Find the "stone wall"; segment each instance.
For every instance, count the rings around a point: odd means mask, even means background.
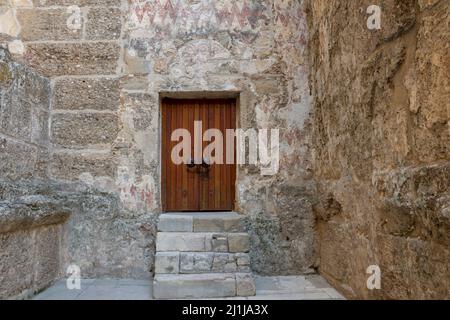
[[[280,128],[280,172],[273,176],[262,176],[257,166],[243,166],[239,169],[237,185],[237,211],[248,216],[253,248],[252,262],[254,271],[269,274],[300,273],[314,267],[314,221],[311,198],[314,188],[310,161],[308,68],[305,49],[307,41],[306,22],[303,1],[211,0],[131,0],[72,0],[4,0],[1,26],[3,40],[18,60],[23,61],[51,79],[50,159],[48,173],[50,179],[72,186],[74,200],[68,199],[73,205],[84,199],[73,211],[65,240],[68,248],[64,256],[65,265],[72,263],[80,265],[83,275],[94,276],[108,275],[142,277],[150,274],[153,267],[155,227],[154,222],[161,211],[160,186],[160,94],[169,92],[175,95],[188,92],[205,95],[239,93],[239,126],[243,128]],[[73,16],[77,12],[68,10],[70,4],[80,7],[79,29]],[[77,195],[77,187],[88,191]]]
[[[273,176],[263,176],[258,166],[240,166],[237,177],[237,211],[247,215],[252,239],[252,267],[256,272],[271,274],[298,273],[307,270],[314,265],[314,221],[310,198],[313,188],[309,164],[308,133],[310,102],[307,88],[306,43],[307,39],[305,15],[302,2],[288,1],[168,1],[132,1],[125,21],[122,90],[124,105],[121,115],[124,125],[118,136],[130,146],[142,151],[144,162],[149,162],[155,171],[149,180],[149,190],[157,201],[155,209],[159,210],[159,148],[158,131],[159,93],[168,91],[172,95],[189,92],[206,96],[211,92],[239,93],[238,126],[242,128],[280,128],[280,172]],[[140,181],[139,168],[140,155],[136,153],[132,158],[128,155],[120,160],[119,168],[126,169],[135,180]],[[118,184],[123,186],[122,199],[128,201],[131,188],[135,182],[118,176]],[[152,114],[147,131],[136,135],[138,124],[147,123],[141,117],[147,114]],[[139,105],[145,105],[142,101],[148,102],[149,113],[139,110]],[[145,150],[141,142],[152,143],[151,150]]]
[[[15,181],[34,179],[46,179],[49,153],[49,132],[48,128],[50,99],[50,81],[23,65],[13,62],[8,51],[0,47],[0,152],[0,178]]]
[[[314,168],[319,194],[324,195],[315,207],[318,218],[320,272],[349,297],[368,298],[417,299],[446,298],[450,297],[449,246],[450,178],[449,67],[449,0],[425,1],[421,0],[351,1],[314,0],[309,2],[308,9],[310,36],[311,89],[314,95]],[[381,30],[368,30],[366,9],[373,4],[381,5]],[[381,269],[381,290],[368,290],[366,268],[371,265],[378,265]]]
[[[50,81],[29,68],[12,61],[8,51],[0,47],[0,298],[25,298],[44,288],[60,277],[62,230],[68,215],[54,199],[35,193],[35,188],[46,183],[49,153],[49,136],[48,132],[50,97]]]

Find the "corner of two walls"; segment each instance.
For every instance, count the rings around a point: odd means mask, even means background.
[[[399,1],[308,1],[310,38],[311,87],[314,97],[313,142],[315,178],[318,184],[318,194],[323,195],[317,205],[319,272],[348,297],[376,299],[441,299],[449,297],[450,280],[448,266],[450,259],[449,243],[450,173],[450,131],[447,87],[449,78],[448,47],[449,1]],[[381,30],[369,30],[366,25],[368,15],[365,10],[373,3],[381,7]],[[368,290],[366,269],[372,265],[379,266],[381,273],[381,290]]]
[[[26,298],[49,285],[60,276],[63,225],[69,215],[58,202],[47,192],[47,171],[49,155],[49,136],[48,132],[50,97],[50,81],[28,67],[14,61],[7,49],[0,47],[0,253],[0,298]]]

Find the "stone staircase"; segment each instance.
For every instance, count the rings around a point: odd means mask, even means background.
[[[242,217],[233,212],[219,213],[170,213],[160,215],[156,242],[155,273],[153,288],[153,294],[155,299],[182,299],[213,298],[255,295],[255,286],[250,267],[249,248],[249,237],[245,230]]]

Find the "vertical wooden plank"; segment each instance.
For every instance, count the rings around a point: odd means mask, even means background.
[[[176,168],[173,163],[171,157],[172,150],[175,144],[176,143],[172,141],[171,137],[173,129],[176,125],[176,121],[175,104],[171,100],[169,111],[170,109],[170,125],[168,134],[170,143],[169,142],[168,158],[170,166],[170,180],[169,193],[170,209],[171,211],[176,210],[176,205],[175,207],[176,201],[175,187],[176,175]]]
[[[230,202],[231,210],[234,210],[235,202],[236,186],[236,174],[237,166],[236,162],[237,158],[236,153],[236,138],[233,144],[234,144],[234,162],[230,167],[230,181],[231,179],[230,186],[230,194],[231,192]],[[230,111],[230,118],[231,122],[230,125],[230,129],[237,129],[236,117],[237,107],[237,101],[234,99],[232,102],[232,107]]]
[[[201,210],[205,211],[208,210],[208,188],[209,184],[208,177],[207,173],[205,173],[203,168],[199,168],[201,172],[199,176],[201,186],[200,191],[200,196]],[[202,122],[202,137],[207,129],[209,123],[208,114],[209,109],[207,105],[203,99],[199,101],[201,112],[200,118]],[[203,156],[203,151],[206,145],[206,142],[202,141],[202,154]]]
[[[164,104],[164,100],[162,100],[161,105],[161,125],[162,123],[161,130],[161,174],[161,195],[162,209],[163,211],[167,211],[166,197],[166,171],[167,167],[165,163],[166,159],[165,154],[166,156],[166,143],[165,139],[166,137],[165,133],[166,129],[166,109]]]
[[[195,200],[196,206],[200,212],[201,209],[201,200],[200,196],[201,188],[201,181],[200,177],[198,173],[195,174],[196,185]],[[201,120],[201,112],[199,104],[197,100],[193,100],[195,110],[194,115],[194,121]],[[194,134],[194,123],[191,125],[193,125],[192,134]],[[194,150],[193,157],[195,154],[195,148],[194,146]]]
[[[230,201],[230,185],[231,181],[230,176],[230,165],[226,164],[227,148],[228,145],[226,139],[226,131],[230,126],[230,117],[231,107],[230,103],[225,103],[222,109],[223,115],[222,121],[223,119],[223,126],[222,124],[223,129],[224,143],[224,153],[223,176],[224,184],[223,197],[223,201],[222,206],[228,210],[231,210]]]
[[[215,182],[214,195],[214,206],[215,210],[222,210],[223,208],[222,200],[223,194],[223,190],[225,181],[223,179],[223,172],[224,168],[223,164],[217,164],[213,167],[215,167],[214,178]],[[223,124],[221,119],[222,117],[222,110],[223,108],[222,101],[218,100],[215,104],[214,127],[222,132],[223,132]],[[215,150],[218,151],[220,150]]]

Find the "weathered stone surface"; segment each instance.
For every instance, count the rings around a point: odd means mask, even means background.
[[[214,258],[212,267],[212,271],[215,272],[236,272],[237,270],[237,265],[235,257],[233,255],[225,253],[216,253],[215,255],[214,253]]]
[[[60,275],[60,262],[62,229],[60,224],[66,221],[68,213],[63,211],[58,203],[42,197],[23,197],[22,199],[11,204],[0,203],[0,298],[16,298],[20,299],[27,298],[52,283]]]
[[[212,235],[201,233],[190,233],[168,232],[159,232],[157,236],[156,245],[156,251],[196,251],[194,252],[202,251],[207,251],[205,244],[206,239],[210,239]]]
[[[313,162],[314,174],[319,186],[317,192],[326,196],[320,198],[315,206],[318,218],[319,271],[348,297],[378,299],[441,299],[449,296],[444,287],[450,283],[448,276],[448,220],[443,214],[448,206],[449,193],[448,172],[450,135],[445,88],[448,83],[448,63],[443,63],[448,55],[448,35],[445,17],[448,17],[448,1],[411,1],[385,1],[382,7],[382,30],[368,30],[365,24],[369,15],[362,14],[370,3],[349,2],[344,6],[328,1],[309,1],[310,55],[311,90],[314,96],[314,114],[312,123],[314,156]],[[379,265],[382,272],[382,290],[367,290],[365,272],[369,265]],[[332,209],[332,213],[324,213],[325,209]]]
[[[36,259],[36,263],[34,281],[35,290],[46,287],[59,278],[61,271],[60,258],[61,248],[62,226],[58,225],[50,225],[50,226],[43,228],[37,232],[34,241],[36,241],[36,251],[35,255]]]
[[[180,272],[180,253],[178,252],[157,252],[155,256],[155,273],[158,274],[176,274]]]
[[[109,152],[94,152],[90,151],[82,152],[58,151],[53,153],[51,162],[49,166],[49,173],[53,178],[67,180],[78,180],[82,174],[86,175],[87,174],[91,177],[109,177],[113,178],[115,176],[117,169],[117,165]]]
[[[256,289],[254,280],[251,274],[247,273],[237,273],[236,276],[236,292],[237,296],[254,296],[256,293]]]
[[[240,254],[206,252],[202,253],[196,252],[157,252],[155,259],[155,273],[158,274],[177,273],[186,274],[209,273],[222,273],[245,272],[251,272],[249,255],[240,253]]]
[[[250,244],[249,235],[245,233],[232,233],[228,235],[228,246],[229,252],[235,253],[238,252],[248,252],[250,248]]]
[[[48,145],[49,139],[49,112],[43,110],[38,108],[33,108],[31,115],[31,142],[37,144],[44,146]]]
[[[12,233],[0,234],[0,244],[1,248],[0,261],[0,297],[4,298],[20,296],[21,294],[29,292],[33,285],[33,273],[34,269],[33,252],[34,248],[30,231],[20,231],[22,232]]]
[[[36,147],[22,143],[15,142],[6,138],[0,138],[0,172],[2,177],[15,180],[20,179],[24,179],[33,177],[36,168],[37,154],[38,152]]]
[[[71,184],[60,186],[53,186],[53,190],[57,193],[61,200],[72,213],[71,218],[68,222],[67,229],[72,231],[65,234],[63,246],[65,249],[62,256],[63,265],[62,270],[66,270],[67,266],[74,263],[80,266],[84,277],[89,278],[105,277],[118,278],[149,279],[154,266],[156,229],[156,216],[149,213],[141,214],[126,210],[120,206],[120,201],[117,196],[108,193],[96,191],[96,189],[80,185],[75,188]]]
[[[182,215],[170,214],[165,214],[160,217],[161,227],[160,231],[177,232],[175,231],[186,232],[241,232],[245,231],[243,218],[236,214],[232,213],[183,213]]]
[[[96,7],[94,8],[90,8],[87,15],[86,30],[86,35],[87,39],[92,40],[114,40],[119,38],[121,33],[121,10],[118,8],[108,8]]]
[[[193,232],[193,219],[191,216],[183,215],[161,215],[159,218],[158,227],[158,231],[167,232]]]
[[[119,109],[120,101],[119,78],[85,78],[79,79],[67,78],[64,78],[56,80],[53,91],[53,110],[108,110],[115,111]]]
[[[78,114],[68,113],[59,113],[52,116],[52,135],[51,137],[52,143],[63,146],[70,147],[109,144],[113,142],[116,138],[119,130],[118,118],[116,114],[106,113],[82,113]]]
[[[228,236],[225,234],[212,234],[210,237],[206,238],[206,249],[207,251],[220,252],[228,252]]]
[[[69,6],[74,5],[82,7],[89,6],[99,6],[104,7],[102,6],[120,7],[120,0],[32,0],[34,6],[38,7],[57,6],[62,6],[66,7]]]
[[[242,217],[235,214],[229,213],[217,214],[213,213],[209,214],[207,213],[202,215],[195,215],[193,220],[194,228],[194,232],[241,232],[245,231]]]
[[[238,252],[248,252],[249,248],[249,238],[248,234],[242,233],[217,234],[213,233],[177,232],[159,232],[157,240],[157,251],[190,251],[199,252],[203,251],[214,252],[229,252],[233,253]]]
[[[0,122],[1,124],[1,131],[16,138],[22,139],[22,141],[30,141],[31,137],[31,114],[32,104],[27,101],[22,99],[17,96],[7,95],[2,100],[2,106]]]
[[[90,75],[95,74],[106,75],[115,74],[120,51],[120,47],[117,43],[107,42],[91,42],[87,43],[35,43],[27,45],[26,58],[28,63],[37,70],[48,76],[71,75]]]
[[[63,8],[64,9],[32,9],[34,10],[26,9],[18,10],[16,16],[21,28],[20,36],[24,40],[29,41],[56,40],[77,40],[81,39],[82,33],[82,26],[83,22],[81,19],[81,28],[77,29],[71,28],[68,27],[68,20],[72,13]]]
[[[61,204],[54,199],[42,196],[23,196],[11,203],[0,202],[0,233],[14,232],[18,230],[24,230],[31,229],[48,225],[54,225],[63,223],[69,218],[69,212],[62,208]]]
[[[211,272],[211,269],[214,257],[214,253],[180,253],[180,273],[202,273]]]
[[[179,298],[183,299],[202,298],[207,297],[211,298],[226,297],[231,297],[236,295],[236,282],[234,274],[225,274],[221,274],[169,275],[156,275],[154,279],[153,292],[154,297],[158,299],[170,299]]]

